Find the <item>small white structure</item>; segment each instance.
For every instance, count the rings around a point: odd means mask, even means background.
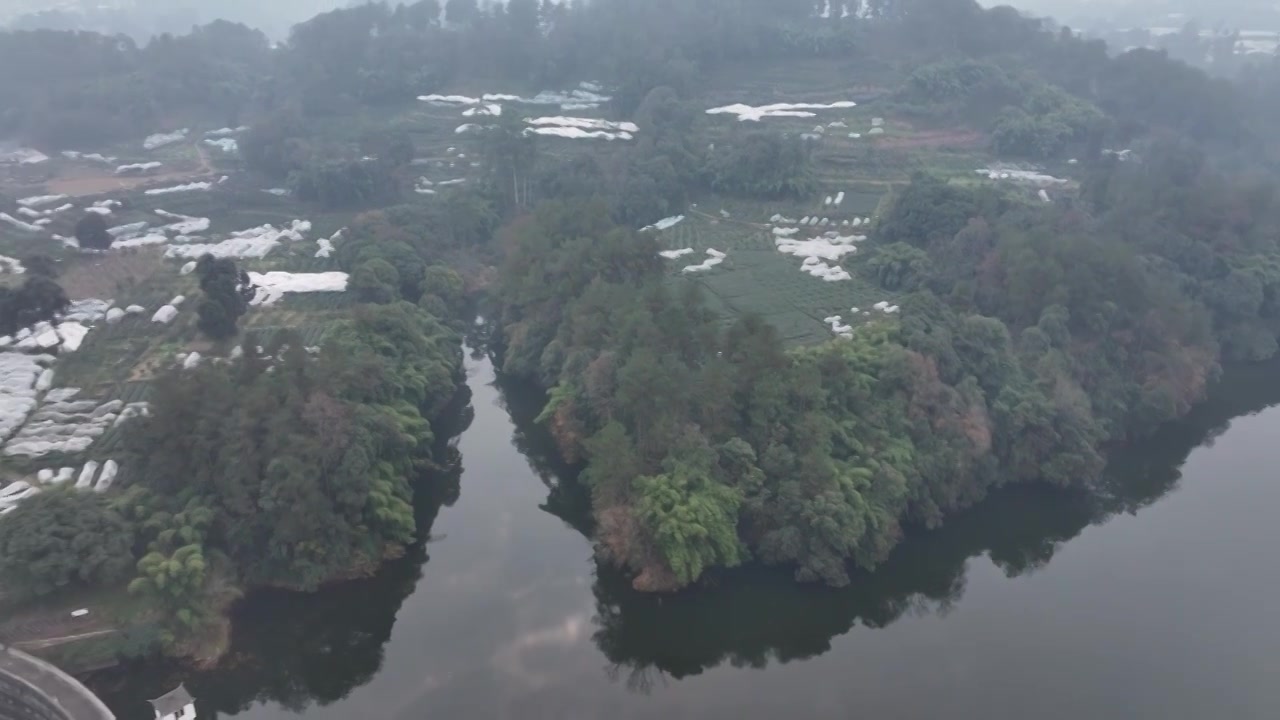
[[[186,689],[184,685],[179,685],[177,688],[156,699],[150,701],[155,713],[156,720],[195,720],[197,716],[194,699]]]

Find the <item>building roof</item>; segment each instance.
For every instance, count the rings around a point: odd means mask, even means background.
[[[17,683],[27,688],[33,696],[61,710],[56,716],[85,720],[116,720],[114,716],[105,705],[81,684],[52,665],[0,644],[0,676],[4,676],[3,684],[8,685]],[[24,708],[18,707],[19,715]]]
[[[180,714],[186,706],[194,704],[194,699],[186,689],[184,685],[179,685],[177,688],[156,699],[150,701],[158,716],[162,718],[167,716]]]

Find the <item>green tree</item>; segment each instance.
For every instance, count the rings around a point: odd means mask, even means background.
[[[0,520],[0,572],[4,574],[6,587],[24,595],[45,596],[70,587],[86,587],[123,581],[133,565],[131,528],[123,518],[109,508],[101,494],[52,489],[26,499],[13,511]]]
[[[384,304],[393,302],[399,298],[400,275],[395,266],[380,258],[375,258],[364,262],[357,267],[350,280],[350,288],[361,302]]]
[[[99,213],[86,213],[76,225],[74,234],[80,246],[85,249],[104,250],[110,248],[113,241],[113,237],[109,234],[105,218]]]
[[[721,485],[709,477],[709,468],[698,461],[673,458],[666,464],[666,473],[636,478],[638,518],[649,528],[665,561],[680,583],[687,584],[696,581],[706,569],[717,566],[730,567],[740,564],[747,555],[737,536],[736,521],[741,498],[734,489]]]
[[[203,255],[197,263],[196,272],[200,279],[201,289],[204,295],[197,309],[199,318],[198,325],[200,331],[212,339],[219,340],[230,338],[236,334],[238,320],[247,311],[253,292],[253,288],[246,273],[239,270],[232,259],[224,258],[215,258],[211,255]]]

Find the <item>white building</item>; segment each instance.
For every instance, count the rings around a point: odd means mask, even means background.
[[[176,689],[156,699],[150,701],[155,712],[157,720],[195,720],[197,716],[193,698],[182,684]]]

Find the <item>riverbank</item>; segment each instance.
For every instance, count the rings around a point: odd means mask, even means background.
[[[575,714],[641,720],[658,718],[773,717],[786,708],[820,720],[844,718],[851,707],[1014,720],[1031,714],[1056,720],[1153,716],[1190,720],[1209,707],[1235,702],[1241,718],[1261,720],[1276,708],[1253,659],[1278,637],[1256,600],[1280,584],[1264,557],[1268,544],[1241,540],[1271,525],[1250,520],[1269,503],[1269,436],[1280,417],[1263,409],[1280,401],[1280,362],[1232,369],[1189,417],[1112,456],[1103,492],[1093,494],[1035,486],[1006,488],[937,529],[911,533],[876,572],[859,572],[844,590],[796,584],[788,572],[752,566],[716,574],[695,588],[671,596],[636,593],[623,575],[593,561],[571,476],[564,475],[543,428],[529,423],[533,403],[499,383],[483,359],[468,361],[474,419],[456,442],[459,477],[439,480],[448,498],[422,498],[418,518],[431,537],[374,577],[307,594],[271,592],[252,595],[239,606],[231,653],[220,667],[198,673],[151,662],[90,675],[90,683],[124,720],[148,720],[145,698],[185,680],[207,711],[238,720],[339,720],[356,716],[411,720],[427,705],[442,720],[514,716],[540,720]],[[1255,572],[1204,585],[1185,569],[1228,555]],[[1197,628],[1187,636],[1170,636],[1168,626]],[[977,691],[1013,681],[1007,693]],[[1241,567],[1216,561],[1224,573]]]

